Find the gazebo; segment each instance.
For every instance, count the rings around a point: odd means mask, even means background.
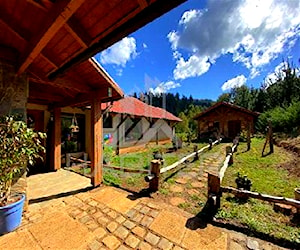
[[[123,96],[122,91],[97,63],[90,58],[97,53],[105,49],[129,34],[185,1],[183,0],[112,0],[108,1],[102,0],[28,0],[24,1],[10,0],[1,0],[0,6],[0,115],[15,114],[26,121],[26,107],[28,103],[46,105],[53,115],[54,123],[54,135],[51,142],[52,147],[51,154],[52,170],[60,168],[61,151],[60,122],[61,108],[68,106],[77,106],[91,105],[91,142],[92,151],[91,158],[93,175],[92,184],[97,187],[102,181],[101,171],[102,167],[102,126],[101,103],[119,99]]]

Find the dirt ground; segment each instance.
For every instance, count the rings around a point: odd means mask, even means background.
[[[279,167],[287,169],[290,174],[295,175],[300,178],[300,136],[299,136],[295,138],[282,139],[278,138],[275,139],[275,143],[277,146],[285,148],[287,150],[292,153],[291,160],[291,161],[285,163],[280,165]]]

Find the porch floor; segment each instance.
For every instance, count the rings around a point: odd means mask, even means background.
[[[177,207],[171,206],[148,197],[136,197],[130,193],[111,187],[103,186],[92,190],[66,196],[43,201],[39,201],[30,204],[28,210],[23,217],[22,224],[16,231],[0,236],[0,249],[88,249],[92,250],[101,249],[197,249],[217,250],[238,249],[248,249],[247,246],[251,244],[258,245],[262,249],[281,249],[274,245],[236,232],[223,229],[199,221],[196,217],[181,210]],[[54,176],[63,176],[70,174],[62,171],[57,171]],[[44,186],[45,180],[41,179],[40,185]],[[43,195],[51,194],[43,191]],[[76,183],[72,183],[73,188]]]
[[[76,192],[78,190],[82,190],[87,188],[92,187],[90,179],[75,173],[62,169],[57,170],[59,171],[54,172],[38,174],[27,177],[27,186],[28,184],[27,194],[28,200],[34,200],[41,199],[41,200],[49,198],[49,199],[59,195]]]

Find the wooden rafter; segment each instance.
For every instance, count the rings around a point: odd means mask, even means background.
[[[80,24],[80,22],[81,21],[77,20],[73,15],[64,26],[67,30],[77,41],[83,48],[87,48],[89,45],[91,41],[91,37],[90,36],[86,31]]]
[[[38,0],[28,0],[26,1],[32,4],[40,9],[44,11],[47,11],[47,9],[43,2],[44,1]]]
[[[49,81],[41,79],[34,78],[30,77],[29,80],[29,81],[40,84],[51,86],[53,86],[65,89],[73,90],[79,92],[85,93],[89,93],[91,90],[91,89],[81,84],[74,81],[69,81],[65,79],[57,79],[54,81]]]
[[[148,5],[147,0],[138,0],[138,2],[140,6],[141,9],[143,9],[147,7]]]
[[[85,0],[73,0],[63,1],[63,0],[57,2],[49,12],[50,19],[46,20],[43,26],[43,30],[35,37],[31,41],[27,50],[21,60],[20,65],[18,70],[18,74],[24,72],[27,68],[34,60],[40,53],[54,36],[57,32],[68,20],[81,5]]]
[[[0,19],[0,23],[10,30],[10,32],[11,32],[25,43],[27,44],[29,39],[29,35],[30,35],[27,31],[22,28],[20,28],[12,22],[11,23],[11,18],[4,18],[7,16],[6,14],[2,15],[3,14],[1,11]],[[56,69],[58,68],[56,64],[52,62],[49,58],[42,54],[40,54],[44,60],[46,60],[50,65]]]
[[[110,26],[106,28],[104,32],[93,37],[91,42],[88,48],[83,51],[77,53],[72,55],[69,60],[65,62],[56,70],[47,75],[49,79],[53,79],[64,73],[72,67],[84,61],[93,56],[97,53],[102,51],[129,34],[135,31],[171,9],[182,3],[187,0],[174,0],[170,1],[162,0],[157,0],[152,3],[148,5],[148,7],[141,10],[141,6],[137,6],[132,12],[128,13],[124,13],[123,18],[118,19]]]
[[[5,26],[16,36],[20,39],[26,42],[29,40],[30,36],[30,32],[27,30],[22,28],[11,18],[6,14],[8,13],[4,13],[4,11],[0,9],[0,23]]]
[[[76,98],[65,99],[63,102],[59,103],[56,104],[57,107],[62,107],[80,105],[84,105],[89,104],[91,100],[91,96],[96,96],[101,100],[106,97],[107,97],[107,88],[100,88],[102,89],[95,90],[88,93],[82,94],[78,94],[76,97]]]

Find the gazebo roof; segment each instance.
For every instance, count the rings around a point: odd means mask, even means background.
[[[112,98],[121,98],[122,93],[112,80],[105,82],[109,76],[89,58],[110,46],[124,37],[177,6],[185,0],[91,0],[28,0],[24,1],[12,0],[0,0],[0,53],[14,63],[18,74],[28,72],[30,79],[30,88],[29,97],[32,101],[49,103],[52,99],[56,103],[70,102],[75,99],[83,100],[85,95],[92,91],[99,90],[106,93],[109,85],[113,88]],[[37,92],[43,94],[37,96]]]

